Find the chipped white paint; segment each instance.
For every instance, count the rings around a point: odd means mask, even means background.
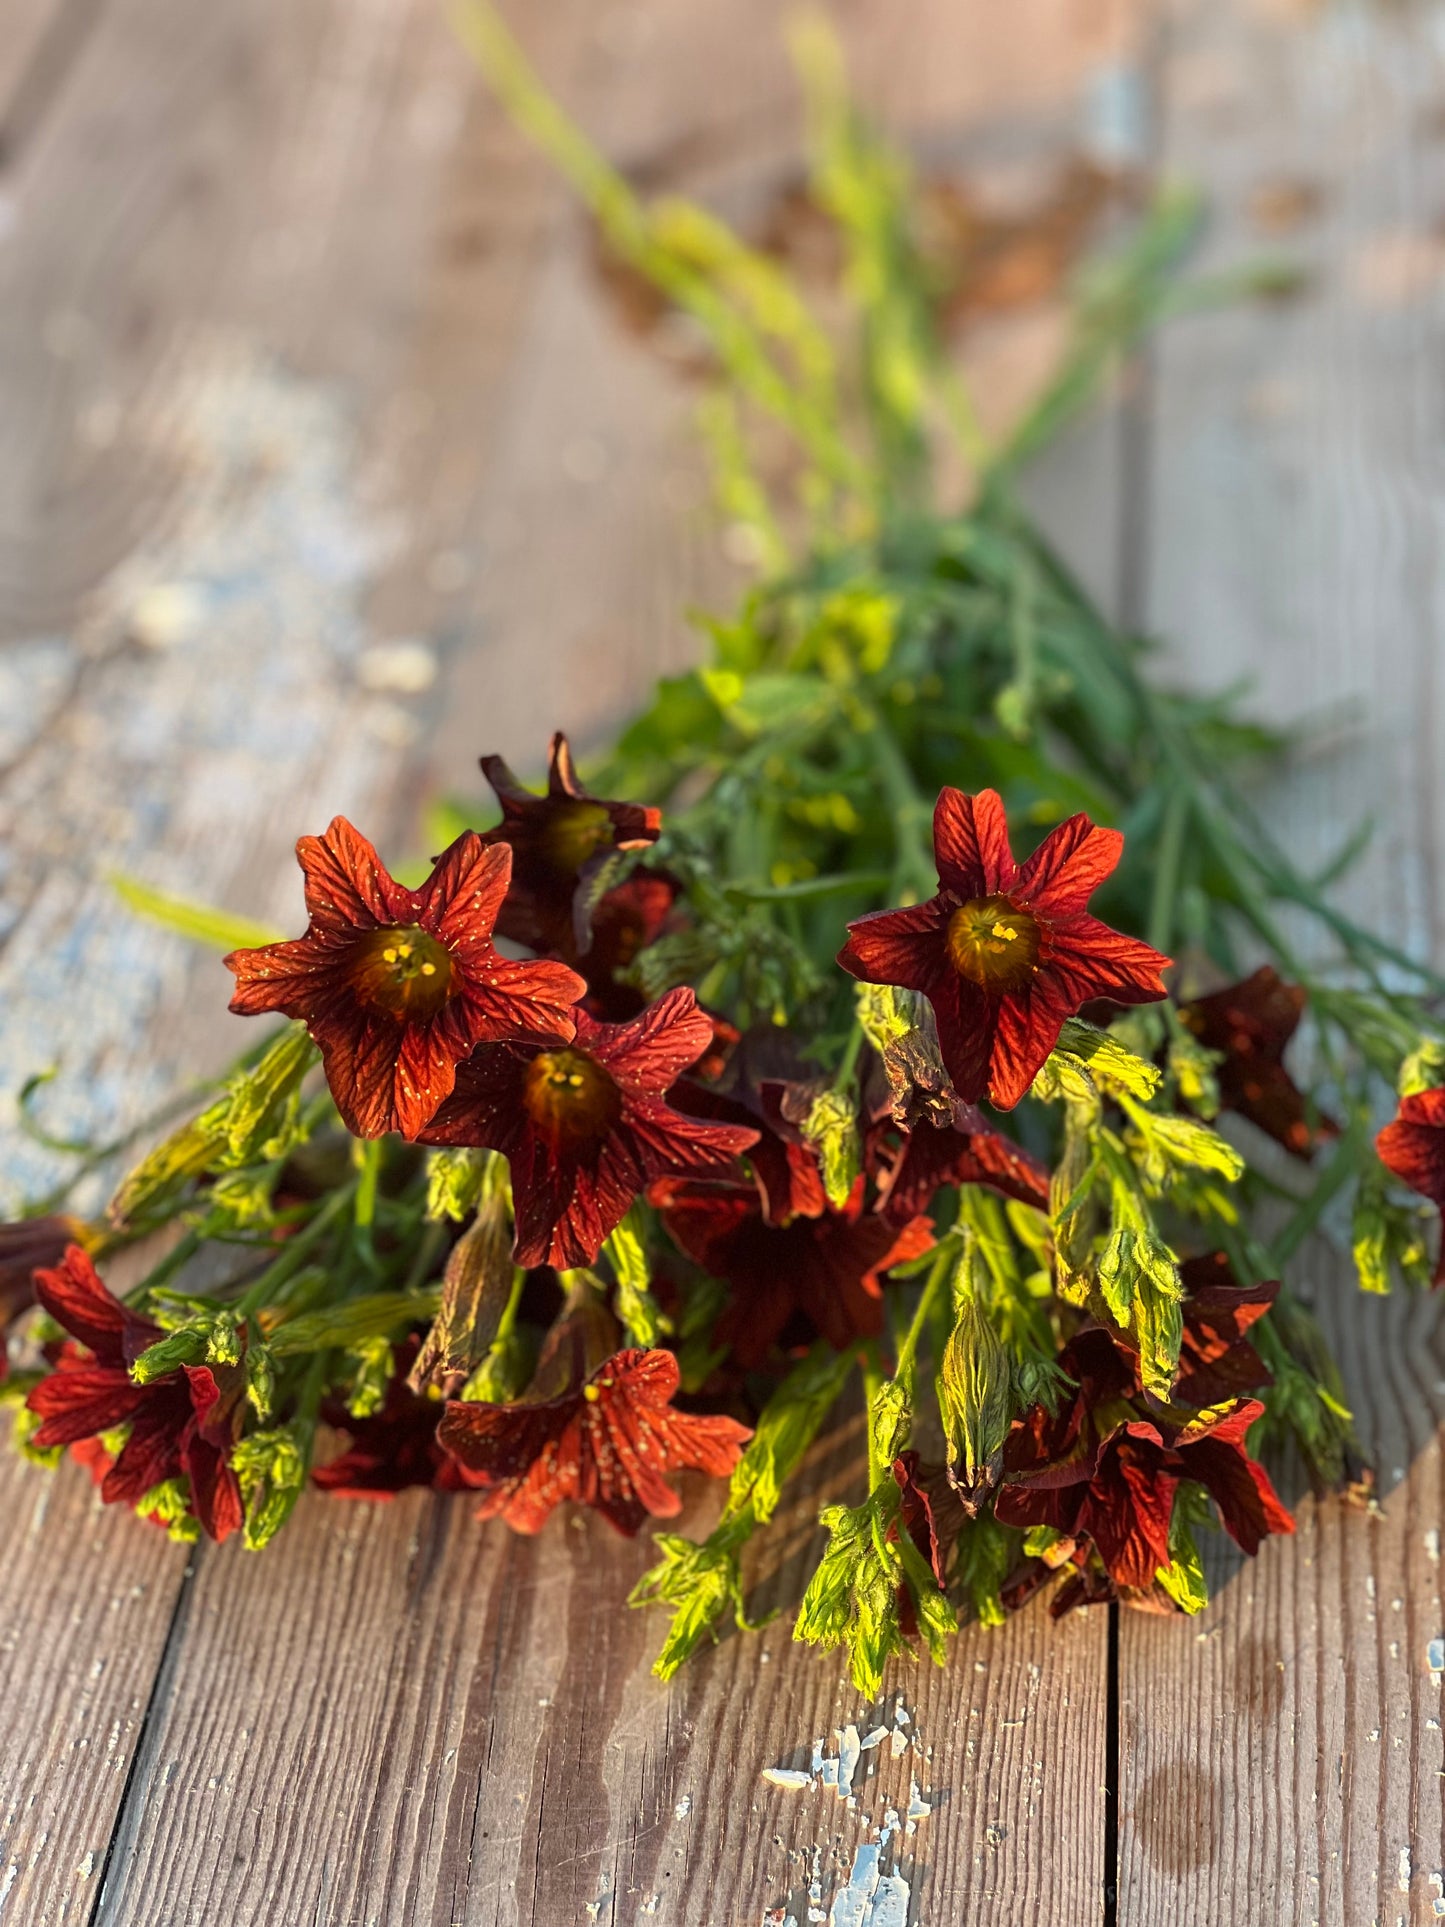
[[[676,1820],[681,1821],[687,1818],[692,1810],[692,1797],[688,1794],[684,1794],[677,1802],[674,1809],[674,1816]]]
[[[1407,1845],[1399,1850],[1397,1870],[1397,1885],[1399,1892],[1408,1894],[1410,1890],[1412,1870],[1411,1848]]]
[[[1445,1873],[1438,1871],[1430,1873],[1429,1880],[1433,1915],[1438,1918],[1445,1917]]]
[[[799,1790],[813,1785],[812,1776],[804,1770],[769,1766],[762,1770],[761,1777],[765,1782],[784,1789]]]
[[[1441,1537],[1439,1529],[1433,1527],[1426,1530],[1423,1535],[1423,1543],[1427,1559],[1433,1565],[1438,1565],[1440,1561],[1440,1549]]]
[[[1437,1636],[1428,1642],[1426,1653],[1427,1666],[1432,1674],[1438,1677],[1445,1672],[1445,1636]]]
[[[857,1726],[850,1722],[847,1726],[836,1732],[834,1736],[838,1749],[838,1766],[837,1789],[838,1797],[846,1799],[852,1795],[853,1781],[861,1753],[861,1745]]]

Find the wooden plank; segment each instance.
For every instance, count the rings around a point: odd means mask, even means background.
[[[1284,241],[1313,267],[1313,288],[1284,311],[1245,310],[1178,329],[1156,356],[1148,613],[1197,679],[1257,678],[1259,712],[1273,720],[1328,713],[1338,725],[1262,801],[1304,863],[1321,863],[1366,812],[1381,824],[1375,847],[1342,892],[1353,914],[1438,955],[1441,933],[1439,757],[1445,736],[1439,631],[1437,460],[1428,433],[1442,349],[1436,200],[1445,174],[1437,135],[1441,56],[1423,15],[1235,6],[1178,7],[1166,60],[1166,161],[1213,194],[1213,259]],[[1305,1502],[1296,1539],[1271,1544],[1255,1565],[1220,1562],[1214,1604],[1194,1632],[1122,1616],[1119,1923],[1420,1922],[1437,1916],[1444,1860],[1440,1678],[1428,1669],[1427,1643],[1443,1631],[1438,1561],[1445,1342],[1439,1299],[1362,1300],[1343,1261],[1321,1244],[1299,1266],[1299,1284],[1316,1298],[1381,1479],[1379,1516]]]
[[[127,1776],[182,1587],[187,1554],[157,1532],[141,1532],[130,1515],[101,1507],[83,1475],[48,1477],[8,1453],[0,1461],[0,1515],[5,1521],[5,1557],[0,1562],[0,1889],[0,1917],[37,1924],[84,1920],[93,1905]]]
[[[194,896],[296,914],[289,844],[338,808],[384,825],[418,725],[415,700],[367,685],[368,600],[386,582],[399,548],[389,509],[356,484],[378,438],[357,419],[395,380],[409,318],[379,305],[374,291],[392,274],[408,287],[427,234],[415,214],[442,162],[452,43],[431,7],[274,6],[227,17],[144,1],[109,8],[55,104],[4,177],[12,215],[0,257],[7,325],[0,340],[0,421],[8,450],[0,499],[0,822],[3,826],[0,1088],[57,1064],[46,1120],[63,1133],[104,1139],[235,1045],[218,963],[132,921],[104,880],[113,867]],[[88,1918],[164,1650],[177,1622],[186,1556],[126,1515],[97,1516],[88,1483],[75,1467],[48,1475],[6,1459],[1,1500],[9,1529],[0,1593],[6,1629],[0,1733],[6,1919]],[[4,1202],[48,1187],[58,1167],[5,1117]],[[318,343],[318,285],[342,312],[364,308],[367,324]],[[105,1191],[92,1183],[80,1205],[96,1210]]]
[[[267,1921],[467,1923],[653,1919],[670,1924],[751,1921],[773,1905],[804,1915],[816,1848],[825,1907],[889,1799],[906,1802],[910,1770],[935,1804],[903,1857],[923,1919],[1099,1918],[1103,1683],[1096,1625],[1081,1620],[1057,1629],[1033,1611],[1000,1635],[965,1632],[948,1670],[897,1668],[879,1709],[861,1709],[836,1662],[791,1644],[787,1616],[758,1639],[729,1637],[667,1690],[649,1676],[659,1620],[624,1609],[627,1589],[651,1559],[649,1544],[623,1545],[597,1517],[558,1520],[535,1541],[474,1525],[462,1503],[425,1497],[384,1512],[314,1500],[259,1567],[228,1546],[202,1563],[171,1690],[148,1737],[97,1921],[143,1927],[174,1921]],[[813,1739],[850,1720],[890,1719],[898,1692],[932,1757],[882,1762],[851,1813],[832,1793],[779,1791],[759,1781],[764,1765],[807,1765]],[[795,1599],[820,1541],[806,1497],[777,1522],[791,1556],[760,1585],[755,1606]],[[820,1452],[815,1479],[856,1464],[857,1428],[842,1451]],[[708,1494],[681,1529],[702,1530],[717,1498]]]

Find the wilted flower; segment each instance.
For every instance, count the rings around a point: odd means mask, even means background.
[[[1136,1005],[1166,996],[1159,973],[1170,961],[1141,941],[1121,935],[1087,914],[1085,905],[1118,864],[1124,838],[1079,814],[1057,827],[1021,867],[1010,853],[1003,802],[991,789],[971,797],[949,787],[940,793],[934,816],[934,847],[940,886],[938,895],[914,907],[873,913],[852,923],[838,963],[862,981],[913,988],[932,1003],[944,1065],[965,1103],[989,1096],[1000,1109],[1012,1108],[1026,1093],[1058,1039],[1063,1023],[1093,997]]]
[[[417,1394],[409,1388],[408,1377],[417,1355],[418,1341],[414,1337],[393,1349],[393,1369],[380,1411],[359,1419],[340,1406],[326,1408],[324,1415],[332,1426],[349,1434],[351,1443],[341,1455],[311,1473],[314,1485],[334,1497],[385,1501],[414,1486],[456,1490],[462,1485],[454,1463],[440,1447],[436,1431],[445,1406],[439,1398]]]
[[[4,1337],[10,1325],[36,1302],[33,1274],[39,1269],[59,1265],[68,1246],[77,1242],[83,1228],[77,1220],[61,1215],[51,1215],[0,1224],[0,1379],[9,1370]]]
[[[590,944],[576,963],[588,986],[587,1007],[590,1015],[607,1021],[622,1022],[641,1012],[647,1000],[642,991],[621,978],[638,955],[666,931],[673,918],[681,884],[667,872],[639,869],[618,886],[604,893],[592,910]]]
[[[1375,1147],[1383,1164],[1399,1179],[1445,1212],[1445,1087],[1416,1092],[1401,1099],[1396,1119],[1378,1134]],[[1445,1283],[1445,1241],[1442,1242],[1434,1278],[1437,1288]]]
[[[483,1048],[458,1072],[456,1091],[421,1135],[429,1145],[485,1145],[506,1155],[511,1165],[518,1264],[572,1268],[590,1264],[646,1184],[669,1173],[727,1173],[757,1135],[750,1129],[707,1123],[681,1113],[663,1100],[673,1083],[712,1044],[712,1026],[690,989],[679,987],[625,1025],[598,1024],[579,1010],[574,1043],[561,1048],[519,1044]]]
[[[1081,1331],[1060,1354],[1059,1368],[1076,1382],[1076,1392],[1054,1415],[1036,1405],[1016,1424],[1005,1448],[1003,1482],[994,1504],[997,1521],[1013,1527],[1048,1526],[1071,1542],[1087,1542],[1096,1550],[1114,1586],[1124,1593],[1153,1594],[1157,1574],[1171,1565],[1170,1528],[1175,1494],[1182,1480],[1196,1481],[1211,1495],[1225,1527],[1247,1553],[1254,1553],[1264,1536],[1295,1529],[1265,1470],[1246,1450],[1245,1435],[1265,1409],[1254,1399],[1198,1410],[1144,1402],[1134,1361],[1118,1349],[1107,1331],[1096,1327]]]
[[[448,1402],[438,1431],[441,1444],[457,1461],[467,1484],[484,1488],[478,1518],[499,1517],[518,1531],[537,1533],[557,1504],[571,1500],[597,1509],[619,1532],[633,1537],[647,1517],[674,1517],[682,1502],[664,1475],[687,1468],[722,1477],[730,1472],[751,1432],[726,1416],[696,1416],[675,1411],[670,1403],[680,1384],[678,1363],[669,1351],[622,1350],[558,1398],[501,1405],[469,1401]]]
[[[344,818],[336,817],[323,837],[301,837],[297,846],[311,923],[303,939],[234,952],[224,961],[238,979],[230,1010],[247,1016],[276,1010],[304,1021],[321,1050],[328,1083],[343,1119],[354,1135],[370,1138],[394,1129],[413,1139],[453,1089],[457,1066],[481,1041],[523,1035],[567,1041],[575,1030],[571,1007],[586,989],[581,979],[559,962],[506,960],[494,948],[491,937],[510,879],[510,854],[467,831],[450,846],[419,891],[393,881],[373,848]]]
[[[521,785],[503,758],[494,754],[481,758],[481,768],[501,804],[504,820],[482,838],[489,845],[509,845],[513,854],[512,885],[496,927],[509,940],[575,960],[588,949],[590,936],[590,887],[613,852],[644,848],[658,840],[662,817],[656,808],[592,797],[579,783],[566,736],[559,731],[551,738],[547,792],[540,796]]]
[[[129,1369],[141,1353],[164,1336],[160,1328],[119,1301],[104,1286],[85,1251],[72,1244],[57,1267],[36,1273],[37,1297],[44,1310],[78,1342],[63,1348],[55,1371],[32,1389],[26,1404],[42,1421],[31,1442],[39,1449],[77,1445],[98,1479],[104,1502],[133,1505],[158,1486],[181,1477],[188,1479],[191,1511],[209,1536],[219,1542],[243,1524],[241,1492],[228,1455],[239,1425],[245,1382],[240,1367],[189,1365],[139,1385]],[[125,1427],[125,1441],[114,1457],[96,1441]]]
[[[940,1188],[979,1183],[1038,1210],[1048,1210],[1049,1173],[1039,1160],[1009,1138],[985,1123],[981,1114],[975,1113],[976,1127],[967,1130],[921,1123],[905,1136],[879,1182],[880,1208],[886,1208],[895,1219],[925,1211]]]
[[[1250,1120],[1298,1158],[1308,1159],[1320,1139],[1338,1135],[1337,1126],[1321,1118],[1312,1130],[1303,1096],[1284,1067],[1283,1055],[1300,1022],[1308,999],[1302,987],[1284,982],[1273,968],[1266,965],[1241,982],[1180,1005],[1179,1017],[1202,1045],[1221,1054],[1215,1073],[1221,1104]]]
[[[679,1248],[709,1273],[732,1286],[732,1296],[716,1327],[717,1342],[730,1344],[737,1361],[747,1369],[761,1364],[774,1344],[796,1336],[803,1343],[816,1332],[837,1350],[882,1331],[882,1276],[890,1267],[927,1250],[934,1240],[931,1221],[922,1215],[900,1223],[885,1215],[863,1211],[864,1181],[860,1176],[846,1205],[776,1226],[769,1223],[756,1187],[665,1179],[648,1193]]]

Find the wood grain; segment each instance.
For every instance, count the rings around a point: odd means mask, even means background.
[[[188,1555],[157,1532],[140,1532],[130,1514],[101,1507],[84,1475],[49,1477],[9,1454],[7,1425],[4,1457],[0,1459],[0,1516],[5,1522],[5,1556],[0,1561],[0,1843],[0,1917],[41,1926],[88,1919],[99,1885],[117,1813],[182,1587]]]
[[[1215,262],[1282,245],[1309,264],[1312,285],[1286,309],[1248,308],[1179,328],[1158,346],[1153,387],[1148,615],[1194,678],[1254,677],[1261,716],[1331,722],[1262,802],[1306,867],[1320,866],[1366,813],[1380,824],[1373,849],[1341,891],[1352,912],[1439,958],[1442,929],[1439,759],[1445,728],[1441,678],[1438,459],[1430,432],[1444,344],[1435,210],[1445,175],[1438,130],[1443,67],[1422,15],[1183,5],[1173,14],[1165,67],[1165,158],[1211,190]],[[1270,1544],[1256,1564],[1220,1561],[1214,1603],[1194,1635],[1125,1614],[1121,1632],[1120,1927],[1186,1923],[1421,1923],[1443,1910],[1441,1680],[1427,1665],[1427,1643],[1445,1631],[1438,1564],[1445,1339],[1438,1299],[1363,1300],[1344,1261],[1322,1242],[1300,1259],[1297,1281],[1319,1306],[1381,1479],[1378,1517],[1306,1501],[1295,1540]]]
[[[808,1488],[860,1469],[853,1435],[818,1451],[803,1497],[776,1524],[787,1555],[761,1572],[753,1608],[782,1605],[785,1616],[758,1639],[729,1636],[666,1689],[649,1676],[659,1621],[625,1609],[626,1590],[651,1560],[649,1543],[624,1545],[594,1516],[558,1519],[535,1541],[474,1524],[464,1502],[415,1497],[388,1511],[314,1501],[261,1564],[228,1547],[203,1559],[173,1676],[153,1717],[97,1920],[132,1927],[288,1921],[545,1926],[568,1920],[651,1918],[665,1925],[755,1921],[766,1907],[789,1906],[803,1919],[815,1848],[826,1904],[888,1799],[906,1801],[910,1769],[935,1803],[904,1857],[920,1918],[967,1922],[1012,1918],[1098,1919],[1101,1886],[1099,1809],[1104,1682],[1097,1626],[1079,1621],[1060,1630],[1032,1612],[1000,1634],[965,1633],[948,1670],[896,1668],[878,1709],[862,1709],[836,1661],[791,1644],[788,1609],[821,1545]],[[889,1718],[899,1693],[932,1757],[882,1762],[851,1813],[832,1793],[779,1791],[760,1782],[763,1766],[807,1764],[813,1739],[846,1722]],[[701,1531],[718,1501],[706,1494],[681,1527]]]
[[[586,738],[694,646],[679,613],[691,600],[731,601],[742,579],[707,519],[685,388],[597,299],[584,230],[561,193],[483,99],[430,6],[267,0],[197,14],[171,0],[107,0],[6,176],[14,216],[0,265],[0,422],[8,451],[0,495],[0,822],[6,847],[0,1082],[62,1058],[46,1117],[59,1129],[108,1130],[227,1047],[217,967],[119,916],[102,882],[111,865],[259,915],[294,916],[289,841],[339,808],[403,835],[421,777],[469,785],[476,750],[502,743],[520,759],[560,720]],[[7,1467],[6,1504],[63,1506],[66,1531],[12,1539],[0,1598],[40,1658],[24,1691],[0,1699],[0,1762],[22,1759],[25,1810],[6,1842],[16,1918],[238,1923],[629,1918],[655,1894],[659,1921],[744,1919],[796,1890],[802,1849],[853,1843],[851,1815],[761,1788],[756,1776],[855,1710],[834,1660],[732,1638],[667,1692],[646,1671],[658,1626],[620,1607],[648,1549],[620,1547],[594,1519],[520,1543],[428,1498],[373,1512],[313,1503],[265,1560],[205,1549],[185,1590],[181,1555],[124,1517],[95,1522],[82,1478]],[[941,1797],[918,1837],[913,1887],[930,1918],[1098,1918],[1102,1902],[1103,1622],[1053,1630],[1035,1613],[996,1635],[966,1635],[950,1672],[903,1675]],[[559,0],[520,21],[543,71],[618,157],[657,184],[756,192],[796,166],[796,123],[776,4],[596,11]],[[965,121],[1067,143],[1081,78],[1125,44],[1137,7],[1028,0],[1034,50],[975,5],[921,11],[901,46],[878,9],[841,10],[871,95],[932,142],[954,141]],[[1057,486],[1063,538],[1089,564],[1115,526],[1089,432],[1071,446],[1089,490]],[[430,692],[389,688],[374,647],[424,636],[441,661]],[[107,1777],[76,1775],[72,1739],[83,1716],[118,1734]],[[811,1541],[811,1494],[788,1530],[792,1566],[762,1583],[781,1603]],[[6,1176],[17,1189],[50,1174],[34,1149],[16,1144]],[[146,1591],[111,1611],[104,1576],[144,1570]],[[111,1650],[118,1656],[94,1694],[67,1669]],[[60,1682],[49,1724],[33,1695]]]

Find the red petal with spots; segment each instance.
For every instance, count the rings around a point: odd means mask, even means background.
[[[1002,802],[992,790],[973,797],[945,788],[935,811],[935,854],[941,888],[929,903],[870,915],[853,923],[838,963],[858,979],[919,990],[933,1003],[942,1060],[962,1102],[972,1104],[987,1095],[1000,1108],[1009,1109],[1023,1097],[1055,1044],[1064,1021],[1096,996],[1127,1004],[1158,1000],[1166,994],[1159,974],[1170,960],[1137,940],[1113,931],[1084,912],[1089,896],[1117,865],[1122,839],[1078,815],[1056,829],[1020,869],[1011,857]]]
[[[721,1477],[730,1472],[751,1432],[730,1419],[677,1413],[670,1404],[680,1382],[676,1359],[668,1352],[629,1350],[612,1357],[575,1392],[543,1404],[494,1405],[455,1401],[448,1403],[439,1428],[440,1443],[459,1463],[468,1482],[486,1489],[478,1517],[500,1517],[520,1531],[537,1532],[558,1503],[572,1499],[601,1511],[620,1532],[634,1536],[646,1517],[673,1517],[682,1504],[665,1475],[690,1468]]]
[[[514,859],[511,890],[496,927],[504,937],[535,949],[554,951],[573,961],[586,952],[591,942],[591,909],[601,870],[613,852],[644,848],[655,842],[661,830],[661,812],[647,806],[593,797],[579,782],[566,736],[558,731],[551,740],[547,792],[541,796],[523,787],[501,756],[483,756],[480,764],[503,809],[502,824],[484,835],[487,843],[510,846]]]
[[[437,862],[428,881],[417,892],[393,882],[369,843],[338,817],[323,838],[302,838],[297,850],[306,874],[310,928],[302,939],[234,953],[225,960],[238,981],[230,1009],[247,1016],[275,1010],[304,1021],[321,1051],[327,1080],[343,1120],[357,1136],[374,1137],[395,1129],[413,1139],[453,1090],[456,1067],[483,1041],[524,1036],[566,1040],[573,1032],[572,1006],[586,989],[582,979],[556,961],[514,962],[498,955],[491,936],[510,881],[511,852],[465,832]]]
[[[1434,1203],[1438,1209],[1445,1210],[1445,1089],[1433,1089],[1402,1098],[1396,1119],[1378,1134],[1375,1147],[1382,1162],[1401,1181]],[[1445,1240],[1442,1244],[1434,1280],[1437,1287],[1445,1283]]]
[[[592,1264],[604,1242],[648,1183],[671,1174],[728,1174],[757,1137],[755,1129],[709,1122],[676,1110],[664,1099],[681,1072],[712,1046],[713,1026],[689,989],[679,987],[625,1025],[600,1024],[579,1010],[574,1043],[560,1050],[530,1045],[485,1046],[459,1071],[456,1090],[420,1135],[429,1144],[484,1146],[503,1152],[510,1162],[517,1229],[516,1262],[574,1268]]]

